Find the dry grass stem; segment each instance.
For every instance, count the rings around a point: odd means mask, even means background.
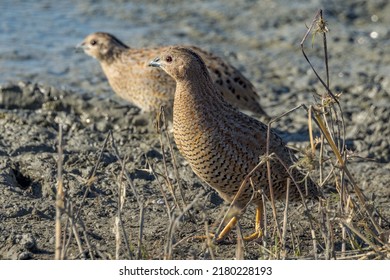
[[[264,164],[268,161],[264,158],[262,158],[258,164],[248,173],[241,184],[239,189],[238,190],[229,206],[229,207],[225,213],[224,217],[221,222],[218,228],[214,237],[215,240],[218,239],[219,234],[224,224],[228,219],[228,217],[231,213],[231,209],[234,207],[235,203],[242,193],[247,185],[248,182],[255,171]],[[244,209],[248,206],[251,200],[250,200],[247,205]],[[252,198],[254,194],[254,192],[253,191]]]
[[[361,239],[364,243],[375,251],[379,248],[377,244],[383,245],[380,240],[379,234],[383,231],[379,225],[374,214],[375,211],[369,203],[367,198],[363,193],[356,182],[348,167],[348,157],[345,145],[345,123],[340,102],[341,94],[335,94],[331,91],[330,86],[328,59],[328,51],[326,34],[329,30],[322,15],[322,10],[318,10],[312,22],[304,36],[300,44],[303,55],[310,66],[313,72],[326,91],[326,95],[321,95],[321,99],[319,103],[311,106],[304,106],[308,112],[309,117],[309,129],[314,130],[311,121],[312,117],[321,133],[319,157],[320,163],[320,181],[322,187],[325,183],[332,184],[339,193],[339,217],[333,220],[340,222],[342,239],[341,256],[344,257],[347,251],[347,239],[353,248],[357,239]],[[322,34],[324,55],[325,81],[321,78],[305,52],[304,44],[311,31],[313,35],[312,45],[316,34]],[[334,227],[328,216],[328,203],[326,203],[326,209],[319,209],[325,216],[327,226],[322,228],[328,232],[322,234],[325,240],[326,254],[327,257],[335,257],[333,237],[331,231]],[[356,218],[364,220],[365,228],[362,233],[361,226],[356,225]],[[348,185],[352,186],[352,190],[356,195],[357,201],[351,196]],[[324,179],[323,170],[331,170]],[[324,161],[324,156],[329,153],[329,160]],[[333,153],[335,160],[332,156],[329,152]]]
[[[206,242],[206,247],[209,253],[212,260],[215,260],[215,256],[213,248],[214,245],[212,240],[211,237],[209,230],[208,224],[206,218],[204,224],[206,236],[205,244]]]
[[[125,163],[127,162],[127,158],[125,158],[122,163],[121,167],[121,171],[119,175],[117,183],[118,185],[118,204],[117,215],[115,218],[115,223],[114,227],[116,235],[116,260],[120,259],[120,254],[119,256],[120,250],[121,238],[120,229],[121,229],[123,236],[124,241],[126,246],[128,258],[133,260],[133,256],[128,239],[129,241],[124,225],[122,217],[123,208],[125,203],[126,197],[126,189],[123,183],[124,174],[125,170]]]
[[[161,119],[164,126],[165,137],[167,140],[169,148],[175,175],[178,188],[181,199],[184,206],[182,207],[186,207],[187,202],[186,204],[185,198],[182,187],[180,175],[177,167],[177,163],[175,153],[173,147],[171,138],[169,133],[168,122],[166,119],[165,111],[163,105],[161,108]]]
[[[245,249],[243,236],[241,228],[239,223],[236,224],[237,234],[237,238],[235,255],[235,259],[238,260],[244,260],[245,253]]]
[[[176,199],[175,189],[173,185],[169,176],[167,164],[166,154],[165,147],[163,139],[163,129],[165,118],[164,110],[162,106],[159,114],[157,118],[157,122],[156,126],[157,132],[159,135],[160,142],[163,160],[164,171],[165,175],[164,177],[168,187],[169,191],[170,191],[174,201],[176,207],[182,212],[182,208],[178,202],[177,197]],[[165,126],[165,130],[167,129]]]
[[[61,231],[62,233],[61,224],[61,217],[64,210],[65,204],[65,195],[63,187],[63,178],[62,174],[63,162],[63,158],[62,135],[62,126],[63,125],[59,124],[58,147],[57,173],[58,171],[57,180],[56,207],[55,231],[55,259],[57,260],[61,259],[62,252],[61,237]]]
[[[289,201],[290,183],[290,179],[287,179],[286,190],[285,208],[284,211],[283,223],[282,240],[281,238],[282,246],[283,250],[286,250],[286,235],[287,231],[288,213]]]
[[[180,221],[180,220],[186,212],[190,210],[198,201],[200,197],[204,195],[204,191],[200,191],[190,204],[188,204],[184,210],[178,215],[177,216],[173,216],[173,218],[169,226],[167,236],[165,248],[165,254],[164,259],[168,260],[172,259],[173,251],[173,244],[174,239],[173,235],[175,231],[177,225]]]
[[[167,214],[170,222],[172,219],[171,215],[172,211],[172,210],[168,202],[168,200],[161,182],[159,178],[161,177],[165,179],[165,177],[155,171],[154,167],[149,161],[149,159],[147,159],[147,162],[150,170],[153,175],[157,181],[157,183],[159,187],[160,192],[163,198],[167,210]]]

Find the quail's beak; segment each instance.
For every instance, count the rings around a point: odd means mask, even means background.
[[[83,51],[87,49],[87,48],[86,44],[84,43],[86,42],[82,42],[80,43],[75,46],[75,52],[85,52]]]
[[[161,67],[161,65],[160,58],[158,57],[156,58],[149,63],[149,66],[154,67]]]

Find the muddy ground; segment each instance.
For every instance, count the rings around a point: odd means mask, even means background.
[[[140,112],[138,109],[114,96],[96,62],[80,54],[72,53],[64,74],[24,73],[5,79],[0,86],[0,259],[54,259],[55,225],[55,196],[56,192],[59,124],[63,127],[63,179],[67,198],[75,213],[82,204],[77,230],[81,239],[82,255],[73,237],[66,258],[115,258],[115,241],[114,224],[118,211],[118,186],[122,183],[127,186],[125,203],[122,210],[123,225],[135,259],[140,226],[139,219],[140,207],[126,177],[121,175],[122,167],[114,148],[118,148],[118,157],[126,159],[125,168],[144,206],[142,245],[139,257],[145,259],[164,259],[170,222],[163,194],[167,197],[169,207],[173,208],[175,202],[164,181],[164,161],[162,147],[154,123],[154,116]],[[330,66],[331,88],[342,95],[340,100],[346,124],[347,144],[351,154],[349,168],[366,196],[370,198],[383,216],[382,225],[387,229],[390,216],[390,93],[390,54],[386,47],[390,42],[390,4],[386,1],[328,1],[298,2],[286,7],[282,2],[266,1],[259,3],[255,1],[195,1],[192,6],[174,1],[138,4],[136,0],[130,8],[108,7],[100,3],[93,2],[77,7],[85,18],[99,15],[151,26],[147,34],[136,34],[137,40],[133,44],[131,35],[120,39],[131,45],[142,46],[184,42],[196,44],[219,54],[243,71],[259,91],[263,108],[272,116],[277,116],[300,104],[313,104],[315,93],[324,92],[301,54],[299,43],[318,8],[325,8],[325,18],[329,24],[328,43]],[[173,145],[185,204],[189,205],[197,196],[197,201],[176,225],[173,235],[173,259],[234,259],[237,253],[236,231],[232,232],[229,240],[213,247],[213,255],[203,242],[186,240],[189,236],[205,234],[205,223],[213,232],[225,210],[223,200],[196,177]],[[306,112],[299,110],[281,119],[275,126],[289,144],[302,147],[308,144]],[[298,255],[290,240],[287,258],[314,258],[307,222],[300,205],[290,208],[289,218],[301,247]],[[261,241],[253,241],[245,245],[243,256],[247,259],[268,258]],[[314,64],[324,74],[320,40],[316,40],[312,49],[310,36],[307,43],[307,51]],[[253,209],[249,209],[241,221],[242,230],[247,234],[253,227]],[[167,174],[176,187],[178,180],[172,164],[171,155],[167,152]],[[119,257],[129,258],[125,244],[122,240]],[[109,131],[113,134],[98,160]],[[69,49],[79,41],[68,40],[64,47]],[[183,203],[177,190],[176,194],[181,208]],[[164,136],[163,148],[168,151],[168,145]],[[323,250],[318,249],[318,257],[323,258]],[[97,167],[94,177],[89,179],[97,163]],[[156,180],[149,163],[158,174]],[[3,54],[1,60],[13,59]],[[280,215],[284,204],[278,203]],[[272,233],[273,227],[269,223],[267,230]],[[178,216],[179,208],[171,211]],[[7,67],[2,67],[1,73],[7,72]],[[63,226],[67,222],[63,214]]]

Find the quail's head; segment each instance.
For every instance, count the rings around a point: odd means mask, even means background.
[[[98,60],[103,60],[112,54],[115,48],[129,48],[115,37],[109,33],[101,32],[95,32],[85,37],[85,38],[81,43],[76,46],[77,49],[84,51],[88,55],[93,57]]]
[[[204,63],[198,54],[191,50],[186,48],[180,47],[170,47],[167,51],[163,52],[160,56],[156,58],[149,63],[149,66],[158,67],[162,69],[176,80],[180,80],[187,79],[189,76],[198,74],[204,72],[208,71]]]

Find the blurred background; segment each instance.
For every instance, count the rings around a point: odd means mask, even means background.
[[[268,99],[263,102],[272,102],[272,94],[282,94],[308,86],[315,77],[307,75],[308,67],[301,54],[299,45],[300,41],[317,10],[322,8],[330,30],[328,37],[331,59],[332,80],[337,83],[338,79],[344,83],[356,83],[354,75],[359,72],[387,75],[390,71],[389,55],[390,37],[390,6],[386,0],[356,1],[317,0],[303,1],[271,0],[257,1],[249,0],[243,1],[201,0],[183,1],[126,1],[122,0],[106,1],[94,0],[78,1],[74,0],[62,1],[40,0],[0,0],[0,9],[2,13],[0,20],[0,83],[21,80],[48,84],[58,87],[70,88],[79,91],[92,91],[99,94],[112,94],[97,62],[81,53],[75,53],[74,48],[87,34],[97,31],[111,32],[124,42],[134,48],[174,44],[195,44],[224,57],[243,72]],[[318,62],[322,64],[322,53],[315,54],[318,58]],[[308,48],[312,44],[309,37]],[[317,58],[311,57],[315,63]]]

